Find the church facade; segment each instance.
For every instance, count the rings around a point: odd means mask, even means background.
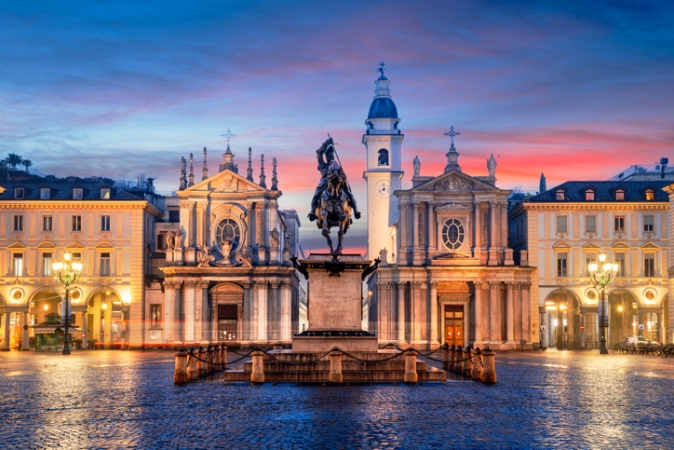
[[[433,349],[443,344],[488,346],[503,349],[527,349],[538,345],[538,305],[531,301],[531,274],[535,269],[527,266],[526,260],[514,265],[512,249],[508,247],[508,195],[512,192],[496,187],[496,162],[493,156],[487,162],[488,176],[471,176],[462,172],[453,140],[459,133],[452,130],[446,133],[452,140],[444,173],[437,176],[421,176],[421,161],[415,158],[411,189],[401,189],[401,144],[404,136],[398,126],[400,120],[389,90],[389,81],[382,72],[376,83],[375,97],[369,110],[363,142],[367,150],[367,168],[364,174],[368,195],[368,254],[371,259],[379,257],[382,262],[377,272],[368,281],[368,328],[379,337],[380,344],[393,343],[398,345]]]

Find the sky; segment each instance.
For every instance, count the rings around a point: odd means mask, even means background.
[[[365,149],[361,141],[379,63],[384,61],[405,138],[403,144],[404,188],[411,187],[412,159],[419,155],[422,176],[442,174],[450,141],[443,134],[452,126],[462,134],[455,139],[463,171],[471,175],[487,175],[486,160],[493,153],[498,159],[497,186],[536,192],[542,171],[550,188],[567,180],[603,180],[635,164],[653,164],[661,157],[674,157],[674,3],[662,1],[525,2],[509,1],[254,1],[167,2],[163,1],[0,1],[0,158],[13,151],[30,160],[40,172],[60,176],[103,176],[135,180],[140,173],[153,178],[159,191],[168,192],[178,187],[181,157],[195,153],[195,173],[200,174],[203,147],[208,147],[210,173],[214,174],[226,147],[225,133],[229,127],[235,135],[230,145],[244,174],[248,147],[254,149],[254,177],[259,176],[259,154],[265,154],[267,180],[271,174],[270,158],[277,157],[281,208],[295,208],[304,218],[319,175],[315,168],[314,151],[330,133],[338,144],[338,152],[361,209],[365,209]],[[345,238],[346,248],[365,249],[367,223],[361,218]],[[301,239],[306,250],[324,246],[314,225],[303,219]]]

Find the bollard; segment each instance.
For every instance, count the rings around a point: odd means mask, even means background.
[[[207,372],[206,363],[205,364],[206,356],[206,350],[204,349],[200,346],[196,353],[197,357],[198,357],[197,364],[198,376],[201,377],[205,376]]]
[[[227,348],[225,344],[223,344],[221,348],[221,354],[222,370],[226,370],[227,368]]]
[[[472,350],[473,356],[473,362],[472,379],[475,381],[482,381],[483,370],[482,367],[482,356],[480,352],[479,348]]]
[[[463,356],[465,360],[464,364],[463,375],[466,377],[471,378],[472,374],[473,367],[472,360],[471,351],[469,346],[466,346],[463,352]]]
[[[215,345],[213,349],[214,350],[213,357],[213,362],[214,372],[218,372],[222,370],[222,366],[220,358],[221,354],[219,345]]]
[[[334,350],[329,353],[330,369],[329,377],[328,381],[332,383],[336,383],[340,384],[343,383],[343,377],[341,359],[342,361],[342,351]]]
[[[450,363],[450,349],[448,345],[444,344],[442,348],[443,352],[443,355],[442,370],[447,371],[449,371]]]
[[[265,379],[264,370],[264,352],[257,350],[251,354],[252,358],[252,362],[251,383],[264,383]]]
[[[207,350],[207,373],[210,374],[214,373],[215,369],[214,363],[215,351],[213,347],[209,346]]]
[[[495,353],[487,348],[483,351],[484,360],[483,364],[484,364],[483,370],[482,381],[483,383],[492,384],[497,382],[497,379],[495,369]]]
[[[197,364],[197,358],[196,360],[194,349],[190,348],[189,352],[188,367],[188,377],[189,381],[198,379],[199,375]]]
[[[188,382],[187,365],[187,361],[188,353],[185,349],[175,353],[175,363],[174,384],[183,384]]]
[[[403,382],[408,383],[418,383],[418,376],[416,368],[416,361],[417,351],[407,351],[404,356],[405,356],[405,370]]]
[[[463,354],[462,349],[461,347],[457,347],[455,351],[455,355],[456,360],[455,367],[455,373],[460,374],[464,373],[463,372]]]
[[[454,372],[455,368],[455,359],[456,361],[455,354],[455,347],[453,344],[450,348],[450,360],[448,370],[450,372]]]

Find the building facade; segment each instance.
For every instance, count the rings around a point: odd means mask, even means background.
[[[370,258],[380,257],[382,263],[377,271],[368,281],[368,328],[378,336],[380,342],[420,348],[436,348],[442,344],[465,345],[469,343],[503,349],[527,349],[538,344],[538,308],[530,300],[531,274],[534,268],[514,264],[513,251],[508,246],[508,225],[507,208],[509,191],[496,187],[496,162],[493,156],[487,161],[488,175],[475,177],[462,173],[453,139],[457,133],[452,129],[448,134],[452,140],[444,173],[437,176],[420,176],[421,161],[415,157],[411,189],[401,189],[399,182],[403,175],[400,166],[402,134],[398,127],[399,120],[395,106],[388,93],[388,80],[382,75],[376,82],[377,90],[366,121],[368,127],[362,141],[366,145],[368,170],[364,174],[368,187],[368,220],[373,213],[376,217],[372,222],[368,221],[368,253]],[[388,158],[386,166],[375,155],[383,154]],[[398,209],[396,214],[391,213],[392,208]]]
[[[153,222],[163,213],[153,202],[115,187],[99,179],[76,179],[64,180],[48,177],[44,179],[0,182],[0,272],[4,275],[0,284],[0,346],[3,350],[16,349],[29,349],[29,344],[42,350],[58,347],[58,327],[65,312],[62,300],[64,289],[52,276],[52,262],[62,260],[66,252],[84,265],[81,279],[70,293],[71,307],[71,322],[74,326],[73,339],[84,348],[96,342],[106,347],[113,345],[143,345],[142,325],[144,298],[144,279],[147,256],[146,248],[152,237]]]
[[[619,266],[618,278],[607,287],[609,322],[607,343],[611,349],[627,336],[643,336],[662,342],[672,333],[666,333],[669,313],[668,274],[670,253],[669,200],[662,188],[672,182],[653,179],[644,181],[573,181],[564,183],[514,206],[510,214],[510,243],[515,252],[539,270],[533,274],[532,287],[540,318],[540,339],[543,346],[570,349],[590,349],[599,347],[598,313],[600,294],[590,283],[587,264],[598,261],[599,253],[606,253],[608,261],[616,261]]]

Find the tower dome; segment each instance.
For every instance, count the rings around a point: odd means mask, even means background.
[[[386,118],[387,119],[398,119],[398,115],[397,108],[390,95],[390,81],[382,74],[375,82],[376,85],[375,96],[370,106],[368,114],[368,119]]]

